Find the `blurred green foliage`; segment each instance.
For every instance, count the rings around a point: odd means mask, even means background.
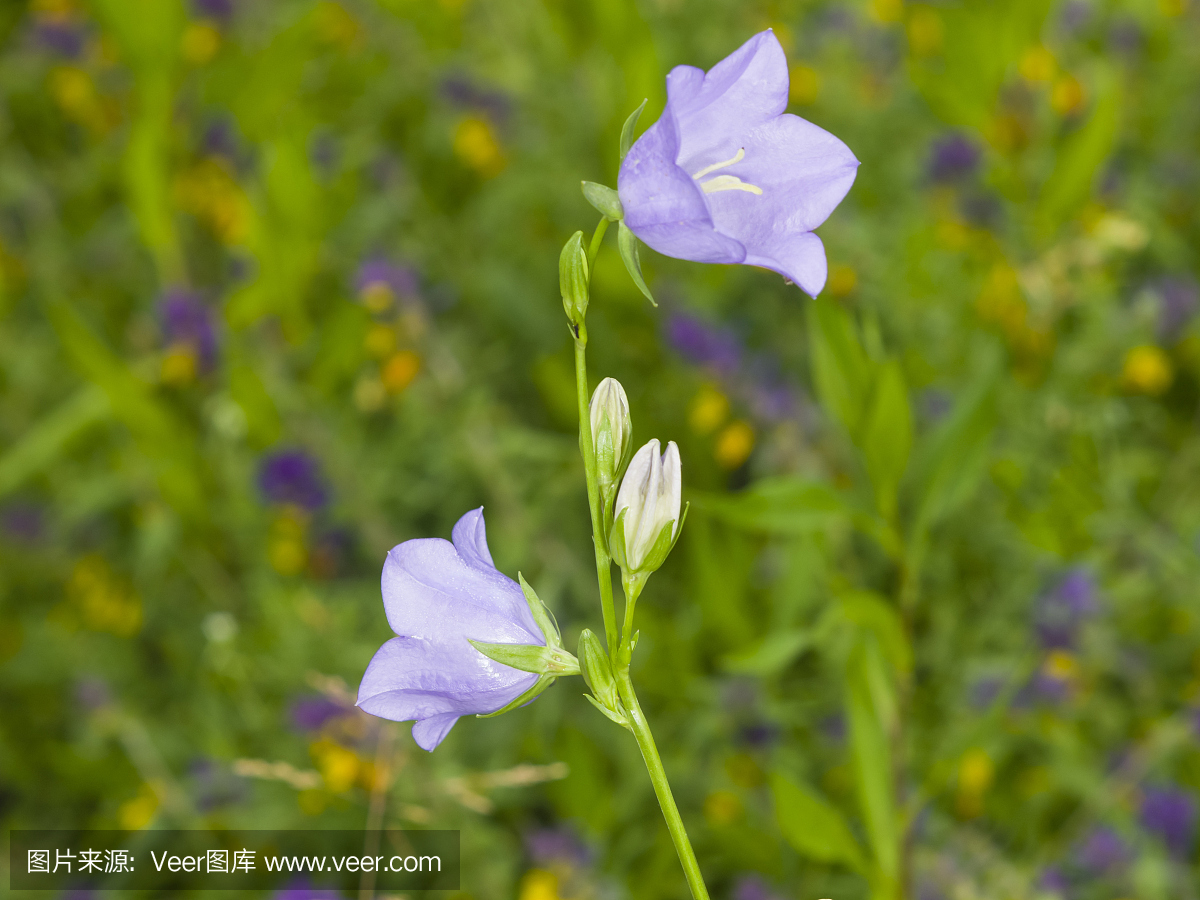
[[[832,276],[817,302],[763,270],[692,265],[641,253],[654,310],[624,272],[613,232],[596,262],[589,320],[592,377],[617,376],[630,393],[636,438],[678,441],[691,513],[679,547],[643,597],[635,677],[714,897],[1152,899],[1196,896],[1200,678],[1200,495],[1198,269],[1200,242],[1200,4],[1186,0],[867,2],[636,0],[15,0],[0,7],[0,810],[4,827],[363,828],[372,795],[385,796],[384,824],[463,829],[463,896],[495,898],[685,897],[686,888],[634,744],[563,681],[531,706],[492,720],[463,720],[434,755],[415,749],[406,730],[355,712],[351,696],[372,653],[389,634],[376,585],[384,552],[409,537],[445,536],[463,511],[485,505],[493,554],[504,572],[522,570],[556,614],[568,646],[599,621],[575,425],[570,349],[556,282],[558,251],[570,233],[595,223],[579,181],[615,184],[621,123],[647,97],[643,128],[659,114],[671,65],[712,65],[757,31],[773,26],[792,64],[791,109],[843,138],[863,163],[852,193],[822,229]]]

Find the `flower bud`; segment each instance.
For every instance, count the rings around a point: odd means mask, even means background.
[[[588,306],[589,275],[586,251],[583,245],[583,232],[577,231],[563,247],[559,261],[560,289],[566,314],[577,336],[579,327],[583,324]]]
[[[588,687],[592,692],[591,700],[607,717],[621,724],[626,724],[625,712],[620,700],[616,683],[608,657],[598,637],[590,629],[584,629],[580,635],[578,649],[580,670]]]
[[[602,380],[593,394],[590,404],[590,427],[597,468],[598,481],[606,511],[610,506],[622,475],[629,463],[632,447],[631,441],[632,425],[627,397],[622,385],[616,380],[610,377]]]
[[[630,462],[618,493],[614,513],[614,522],[609,543],[612,556],[627,573],[649,573],[661,566],[678,535],[681,525],[681,465],[678,449],[674,442],[669,442],[666,451],[659,457],[659,441],[655,438],[639,449]]]
[[[617,191],[604,185],[593,182],[582,181],[582,191],[585,197],[593,207],[611,221],[617,221],[623,218],[624,212]]]

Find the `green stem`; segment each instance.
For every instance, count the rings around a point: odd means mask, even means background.
[[[673,842],[694,900],[709,900],[709,895],[701,873],[700,868],[675,801],[657,748],[626,669],[617,675],[618,691],[625,706],[627,719],[640,749]]]
[[[586,330],[581,323],[575,342],[575,364],[580,427],[580,448],[584,462],[590,511],[593,530],[593,540],[607,646],[610,657],[615,655],[618,646],[611,575],[611,559],[608,553],[603,533],[603,518],[594,447],[590,427],[590,418],[586,363]]]

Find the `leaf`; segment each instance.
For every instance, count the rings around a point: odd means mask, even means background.
[[[846,705],[849,722],[853,765],[859,798],[873,855],[881,878],[887,883],[895,883],[899,872],[900,838],[895,807],[890,737],[885,730],[872,696],[867,649],[860,644],[851,654],[847,665],[846,682]]]
[[[578,664],[574,657],[559,648],[533,644],[488,643],[468,639],[469,643],[482,654],[492,660],[518,670],[538,674],[555,676],[574,674],[579,674]]]
[[[950,514],[970,498],[984,472],[996,420],[995,387],[999,366],[990,366],[982,378],[959,402],[944,424],[924,442],[914,463],[917,495],[914,529],[917,533],[926,531]]]
[[[618,225],[618,247],[622,261],[634,282],[654,307],[658,307],[642,275],[638,250],[638,240],[622,219]]]
[[[734,674],[744,674],[766,676],[781,672],[805,651],[814,644],[814,637],[811,631],[804,629],[790,629],[792,630],[773,631],[766,636],[761,643],[750,652],[730,655],[724,658],[723,663],[724,670]]]
[[[1097,98],[1088,121],[1064,139],[1056,155],[1054,168],[1040,195],[1036,217],[1044,233],[1052,234],[1090,197],[1096,174],[1113,150],[1119,130],[1121,107],[1121,88],[1119,80],[1113,72],[1101,69],[1097,79],[1096,90]]]
[[[554,682],[555,676],[544,673],[531,688],[501,708],[493,712],[484,714],[477,714],[477,718],[488,718],[495,717],[522,706],[534,700]]]
[[[842,814],[834,807],[808,787],[795,782],[778,772],[771,775],[771,785],[777,820],[784,837],[798,852],[810,858],[826,863],[842,863],[861,873],[866,871],[866,862],[859,844]]]
[[[789,476],[761,479],[740,493],[733,494],[691,493],[697,507],[730,524],[748,530],[777,535],[799,536],[823,530],[846,514],[843,502],[831,487],[823,483]]]
[[[623,161],[630,149],[634,141],[634,131],[641,114],[648,102],[648,97],[628,116],[622,128],[620,139],[620,159]]]
[[[523,577],[522,573],[518,572],[518,580],[526,599],[530,611],[536,623],[541,630],[548,646],[557,648],[562,646],[560,634],[552,616],[534,590]]]
[[[581,184],[582,192],[589,203],[599,212],[611,221],[617,221],[623,218],[623,208],[617,191],[605,185],[584,180]]]
[[[254,367],[247,360],[238,360],[230,364],[229,379],[230,396],[241,407],[246,419],[248,434],[252,445],[260,450],[277,442],[282,434],[282,423],[276,407]]]
[[[91,427],[110,415],[110,406],[104,391],[93,385],[88,385],[78,391],[31,426],[0,458],[0,498],[20,486],[25,480],[52,465],[69,444]]]
[[[841,614],[848,622],[875,635],[888,662],[898,674],[905,675],[911,672],[913,663],[912,650],[898,615],[894,607],[877,594],[867,591],[853,591],[839,596],[839,606]]]
[[[895,520],[897,495],[900,482],[906,469],[913,442],[913,424],[907,389],[899,361],[892,360],[884,364],[878,371],[868,412],[863,427],[861,446],[869,475],[874,486],[877,506],[884,519]]]
[[[855,332],[854,324],[848,312],[834,301],[818,298],[809,302],[809,336],[814,381],[820,401],[825,410],[835,416],[852,437],[856,436],[865,413],[871,381],[872,368],[863,351]]]

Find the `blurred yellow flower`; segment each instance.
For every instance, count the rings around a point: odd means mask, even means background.
[[[904,4],[903,0],[870,0],[868,9],[871,17],[879,23],[892,23],[897,21],[901,18]]]
[[[81,69],[73,66],[56,66],[49,74],[49,91],[60,109],[71,119],[98,133],[104,133],[115,121],[115,113],[110,116],[110,107],[99,94],[90,75]]]
[[[359,378],[355,385],[353,395],[354,403],[359,410],[366,413],[374,412],[382,408],[386,399],[387,393],[381,380],[374,375],[366,374]]]
[[[306,565],[308,558],[306,539],[307,527],[307,518],[303,510],[290,506],[284,508],[271,524],[267,550],[268,559],[272,567],[281,574],[287,576],[298,574]]]
[[[936,10],[928,6],[922,5],[913,8],[907,23],[907,31],[910,47],[916,56],[930,56],[936,54],[942,47],[944,36],[944,28],[941,16]]]
[[[175,199],[181,208],[205,222],[222,242],[228,245],[242,244],[249,234],[253,213],[248,201],[224,162],[210,157],[177,177],[173,185]]]
[[[317,33],[322,39],[343,49],[350,49],[358,40],[361,29],[359,23],[344,6],[331,0],[324,0],[316,6],[314,13]]]
[[[187,384],[194,380],[197,372],[197,355],[191,344],[185,343],[178,343],[170,346],[163,357],[160,369],[160,379],[164,384],[174,386]]]
[[[1019,64],[1019,72],[1026,81],[1037,84],[1050,82],[1057,70],[1057,64],[1053,53],[1043,45],[1038,44],[1029,48],[1022,57]]]
[[[221,41],[220,31],[211,23],[204,21],[197,21],[189,24],[183,34],[181,47],[183,56],[187,62],[196,65],[202,65],[210,61],[216,54],[219,49]]]
[[[371,281],[362,288],[359,294],[361,301],[368,310],[374,313],[382,313],[389,309],[395,301],[395,295],[390,285],[383,281]]]
[[[1043,665],[1043,671],[1046,675],[1059,681],[1065,682],[1073,680],[1078,674],[1078,663],[1075,657],[1071,653],[1061,650],[1053,650],[1048,655]]]
[[[395,350],[397,339],[396,331],[393,327],[383,324],[374,324],[368,331],[364,340],[365,348],[371,356],[378,358],[386,357]]]
[[[799,64],[792,67],[790,71],[789,96],[789,102],[801,105],[811,104],[816,101],[820,93],[821,83],[821,77],[817,70],[807,65]]]
[[[715,386],[707,384],[701,387],[689,405],[688,420],[691,429],[697,434],[704,435],[714,431],[727,419],[729,412],[729,402],[725,395]]]
[[[1159,10],[1165,16],[1172,18],[1182,16],[1187,10],[1190,4],[1190,0],[1159,0]]]
[[[1147,344],[1133,347],[1126,353],[1121,380],[1126,389],[1132,392],[1155,396],[1162,395],[1170,386],[1174,377],[1172,365],[1165,352],[1156,345]]]
[[[66,586],[68,600],[87,628],[126,637],[136,634],[141,628],[143,616],[141,601],[130,585],[114,573],[105,559],[100,554],[90,554],[81,558],[75,565]]]
[[[359,778],[361,761],[356,752],[324,738],[310,745],[310,754],[328,789],[334,793],[344,792],[354,785]]]
[[[389,393],[397,394],[401,392],[413,381],[420,369],[420,358],[414,351],[404,350],[394,354],[387,360],[382,369],[381,380],[384,387]]]
[[[475,116],[469,116],[462,119],[456,127],[453,139],[453,149],[455,154],[461,161],[484,177],[491,177],[499,173],[504,167],[506,162],[501,147],[492,127],[485,119]]]
[[[560,900],[558,891],[559,879],[554,873],[540,869],[531,869],[522,877],[518,900]]]
[[[728,791],[720,790],[709,794],[704,803],[704,814],[707,821],[713,825],[720,826],[732,824],[741,816],[743,807],[741,801],[735,793]]]
[[[829,274],[828,287],[830,292],[833,296],[841,298],[847,296],[853,292],[857,285],[858,279],[855,269],[848,265],[839,264],[832,267]]]
[[[754,448],[755,442],[755,434],[753,429],[746,421],[738,420],[728,425],[717,438],[714,455],[718,464],[727,469],[736,469],[744,463]]]
[[[1050,103],[1052,108],[1061,115],[1068,116],[1081,110],[1086,100],[1086,96],[1082,83],[1072,75],[1064,75],[1055,81],[1051,91]]]
[[[117,818],[121,829],[133,831],[140,830],[150,823],[158,809],[159,801],[157,794],[149,784],[143,784],[135,797],[123,803],[118,809]]]
[[[960,762],[958,777],[958,791],[956,807],[960,815],[966,818],[972,818],[982,813],[982,800],[993,780],[994,774],[994,765],[988,753],[979,747],[966,751]]]

